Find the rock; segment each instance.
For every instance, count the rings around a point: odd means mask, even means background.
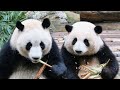
[[[27,18],[35,18],[33,19],[43,20],[45,18],[49,18],[51,22],[50,30],[53,31],[67,31],[65,29],[65,25],[69,23],[71,23],[71,24],[75,22],[80,20],[80,15],[73,12],[67,11],[28,11],[26,14]]]
[[[78,14],[80,14],[81,11],[71,11]]]
[[[43,19],[46,15],[47,17],[47,14],[51,11],[28,11],[26,14],[27,17],[30,18],[39,19]]]
[[[58,17],[60,21],[60,22],[64,24],[65,23],[67,23],[67,16],[64,12],[60,11],[56,11],[56,16],[58,16]]]
[[[80,21],[80,14],[75,13],[70,11],[65,11],[66,15],[67,15],[68,19],[67,21],[72,24],[76,22]]]
[[[69,23],[67,21],[67,16],[64,11],[28,11],[26,14],[26,15],[28,18],[32,18],[40,20],[43,20],[45,18],[49,18],[51,22],[50,30],[53,32],[54,31],[64,31],[65,24]]]
[[[85,20],[93,22],[98,22],[111,21],[120,21],[120,11],[81,11],[80,14],[81,20]]]

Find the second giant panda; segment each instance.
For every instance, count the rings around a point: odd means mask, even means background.
[[[97,65],[103,64],[108,62],[108,64],[103,68],[99,74],[100,75],[102,79],[113,79],[116,75],[117,74],[119,69],[118,62],[116,59],[116,58],[112,52],[102,39],[99,34],[102,33],[102,28],[101,26],[97,26],[92,23],[85,21],[79,21],[81,22],[77,22],[72,25],[66,25],[65,28],[68,33],[68,34],[65,39],[64,43],[61,50],[62,55],[64,59],[65,64],[67,67],[67,71],[66,76],[70,79],[79,79],[78,73],[80,70],[79,66],[80,67],[82,65],[87,65],[87,63],[94,63],[93,67],[95,64],[99,64]]]

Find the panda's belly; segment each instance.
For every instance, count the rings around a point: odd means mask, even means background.
[[[82,61],[80,62],[80,66],[78,68],[78,76],[82,79],[101,79],[101,77],[97,71],[98,69],[98,72],[101,72],[102,70],[101,66],[100,68],[100,63],[98,59],[99,58],[93,57],[91,58],[81,58],[83,59],[79,61]],[[92,72],[90,71],[95,71],[96,73]]]
[[[100,63],[97,57],[92,57],[90,58],[81,58],[80,61],[80,65],[88,65],[92,66],[100,64]]]
[[[40,66],[36,66],[33,68],[29,68],[25,66],[21,65],[19,65],[16,69],[15,71],[14,69],[14,71],[10,77],[8,78],[11,79],[34,79],[36,75],[40,68]],[[45,75],[41,74],[39,79],[46,79]],[[31,65],[31,67],[32,67],[32,66]]]

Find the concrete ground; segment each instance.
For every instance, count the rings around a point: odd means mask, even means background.
[[[103,30],[103,33],[101,34],[100,35],[102,39],[103,39],[113,52],[115,55],[119,63],[119,68],[120,66],[120,30]],[[64,41],[64,37],[69,33],[65,32],[53,32],[52,35],[56,42],[59,48],[61,48],[62,45]],[[120,79],[120,69],[119,71],[115,79]]]

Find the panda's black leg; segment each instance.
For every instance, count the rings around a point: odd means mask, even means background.
[[[116,58],[112,52],[106,44],[105,43],[103,48],[101,48],[101,50],[97,53],[99,54],[97,54],[101,64],[106,63],[109,59],[110,61],[108,63],[103,69],[101,73],[101,77],[104,79],[113,79],[116,75],[118,73],[119,67],[118,60],[117,62]]]
[[[105,79],[114,79],[114,78],[118,72],[119,68],[118,63],[116,59],[113,60],[111,59],[107,66],[104,67],[101,73],[102,78]]]
[[[14,56],[15,54],[13,50],[11,49],[9,41],[3,46],[3,47],[0,52],[0,79],[7,79],[10,75],[12,72],[14,64],[13,65],[14,60]]]

